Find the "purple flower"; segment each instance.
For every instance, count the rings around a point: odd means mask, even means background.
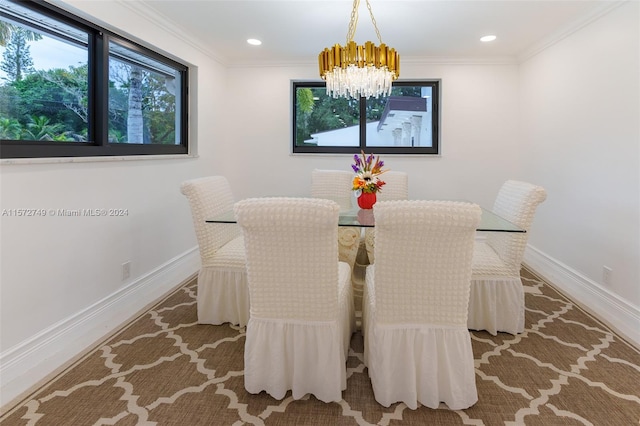
[[[355,173],[358,173],[359,171],[359,167],[355,165],[351,165],[351,166]]]
[[[356,165],[359,165],[360,163],[360,159],[358,155],[356,155],[358,154],[354,155],[354,160]]]
[[[384,165],[384,161],[380,160],[378,164],[379,164],[379,168],[382,168]]]

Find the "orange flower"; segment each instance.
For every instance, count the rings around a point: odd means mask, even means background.
[[[385,182],[379,179],[379,175],[385,172],[382,168],[384,166],[384,162],[372,154],[368,156],[361,150],[362,159],[359,155],[354,155],[354,163],[351,168],[356,172],[353,182],[352,189],[370,193],[379,191]]]

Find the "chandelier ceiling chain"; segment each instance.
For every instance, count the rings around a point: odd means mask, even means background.
[[[359,0],[354,0],[349,26],[346,39],[346,46],[354,38],[357,25],[358,18]]]
[[[320,76],[326,81],[327,93],[335,98],[341,97],[350,98],[389,96],[391,92],[392,81],[397,79],[399,75],[399,55],[394,49],[387,46],[383,43],[369,0],[365,0],[380,45],[376,46],[368,40],[364,45],[358,45],[353,41],[357,25],[360,0],[354,0],[345,47],[336,44],[331,48],[325,48],[319,55],[319,62]]]
[[[372,22],[378,39],[379,43],[382,44],[382,41],[380,33],[374,16],[373,13],[369,0],[366,0],[366,3],[370,16]],[[354,26],[354,31],[353,29],[352,40],[355,35],[355,24]],[[356,26],[357,24],[357,11],[356,13]],[[361,0],[357,0],[358,4],[358,9],[359,7],[359,1]]]

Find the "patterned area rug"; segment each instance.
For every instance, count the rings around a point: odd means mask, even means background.
[[[250,395],[243,388],[243,358],[244,330],[238,327],[201,325],[196,324],[196,283],[186,284],[67,370],[6,413],[0,420],[5,425],[319,425],[638,425],[640,421],[640,353],[541,280],[523,269],[523,279],[526,289],[526,331],[519,335],[500,334],[494,337],[485,332],[472,332],[479,400],[472,408],[460,411],[422,407],[412,411],[400,402],[386,409],[375,402],[367,370],[363,364],[363,339],[359,332],[353,335],[347,367],[348,386],[340,403],[323,403],[312,397],[295,401],[288,396],[280,402],[265,394]]]

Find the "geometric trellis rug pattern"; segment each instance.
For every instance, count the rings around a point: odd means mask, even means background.
[[[0,420],[3,425],[290,425],[640,425],[640,352],[529,271],[523,269],[522,275],[526,293],[526,331],[516,336],[503,333],[493,336],[485,332],[471,332],[479,401],[469,409],[456,411],[421,407],[413,411],[400,402],[386,408],[376,403],[363,359],[363,341],[360,332],[353,334],[347,366],[348,384],[340,403],[324,403],[309,395],[301,400],[292,400],[289,392],[283,400],[276,400],[264,393],[253,395],[244,391],[243,366],[244,328],[227,325],[199,325],[196,321],[196,284],[194,280],[181,287],[29,396],[6,411]]]

